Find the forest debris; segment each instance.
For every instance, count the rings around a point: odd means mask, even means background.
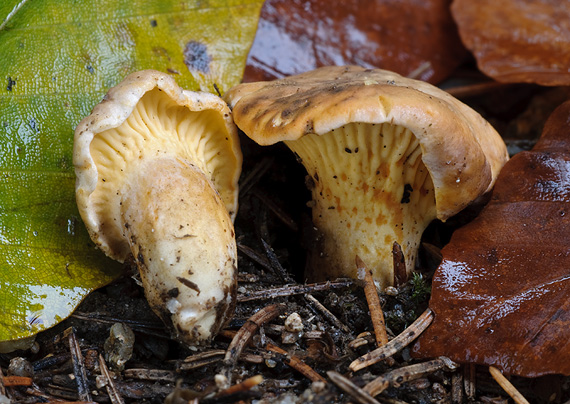
[[[279,206],[262,192],[256,189],[253,193],[256,197],[262,201],[281,221],[284,224],[291,230],[295,232],[299,230],[298,224]]]
[[[2,378],[3,386],[7,387],[22,386],[31,386],[34,380],[30,377],[22,376],[5,376]],[[0,394],[3,394],[1,388],[0,390]]]
[[[106,389],[110,400],[112,404],[124,404],[124,401],[116,387],[102,355],[100,353],[99,358],[99,365],[101,373],[104,379]]]
[[[243,349],[253,335],[262,325],[278,316],[286,307],[284,304],[273,304],[265,307],[261,309],[248,319],[244,325],[238,331],[229,345],[224,358],[224,367],[222,374],[226,378],[228,386],[231,383],[231,374]]]
[[[357,255],[355,260],[359,277],[360,280],[364,281],[364,290],[370,313],[376,339],[376,343],[378,347],[388,344],[388,336],[386,330],[386,326],[380,301],[373,277],[372,272],[366,266],[362,259]],[[396,274],[396,270],[394,270],[394,274]]]
[[[429,325],[433,320],[433,313],[429,308],[421,315],[407,328],[401,333],[390,341],[385,345],[360,357],[351,363],[349,367],[351,371],[355,372],[390,357],[408,345],[420,335]]]
[[[406,266],[405,256],[399,243],[394,241],[392,248],[393,264],[393,276],[394,274],[393,285],[396,287],[402,286],[406,282],[408,278],[408,274]]]
[[[451,404],[458,404],[463,402],[463,374],[460,372],[454,372],[451,376]]]
[[[315,298],[311,294],[306,294],[304,298],[310,302],[313,307],[314,307],[329,321],[336,327],[346,333],[351,334],[350,329],[343,323],[332,313],[322,304]]]
[[[89,389],[86,370],[80,346],[72,328],[68,338],[70,352],[73,365],[73,371],[75,378],[79,400],[84,401],[92,401],[91,395]]]
[[[255,300],[272,299],[277,297],[281,297],[295,295],[325,291],[333,289],[341,289],[350,287],[355,283],[351,280],[347,279],[340,279],[340,280],[321,282],[319,283],[287,285],[282,287],[267,289],[256,291],[249,291],[238,296],[238,302],[243,302]],[[241,250],[242,246],[238,244],[238,248]]]
[[[328,371],[327,375],[336,386],[349,395],[358,403],[363,404],[379,404],[379,402],[373,398],[370,394],[357,386],[351,381],[337,372],[333,371]]]
[[[508,395],[518,404],[530,404],[526,399],[510,382],[503,374],[500,370],[493,366],[489,366],[489,371],[492,376]]]
[[[314,382],[317,381],[325,382],[326,384],[326,379],[319,374],[295,355],[291,355],[281,348],[273,344],[269,343],[265,347],[270,351],[275,352],[285,356],[284,361],[286,364],[303,375],[309,379]]]
[[[475,398],[476,388],[476,371],[475,364],[469,363],[464,366],[464,377],[463,375],[464,383],[464,388],[466,395],[469,400],[473,400]]]
[[[159,369],[150,369],[132,368],[124,370],[123,375],[126,378],[133,379],[154,381],[167,382],[174,382],[178,379],[179,375],[177,372],[169,370]],[[223,356],[224,350],[218,350],[221,352],[220,356]],[[222,360],[219,357],[218,360]]]
[[[271,246],[261,237],[261,241],[270,264],[270,267],[275,274],[285,283],[295,283],[291,276],[287,271],[280,263],[277,256]]]
[[[135,335],[128,325],[121,322],[119,322],[112,325],[109,332],[109,336],[104,343],[104,347],[106,358],[109,362],[111,368],[114,370],[122,371],[124,368],[127,361],[131,359],[135,340]]]
[[[395,387],[399,387],[404,383],[432,373],[435,371],[446,367],[446,362],[442,359],[437,359],[426,362],[419,363],[399,368],[386,373],[364,386],[362,389],[374,397],[381,393],[390,386]]]
[[[220,397],[247,391],[254,387],[263,382],[263,375],[255,375],[255,376],[248,378],[241,382],[231,386],[217,394],[216,397],[220,398]]]
[[[221,349],[219,350],[213,350],[202,352],[186,357],[183,361],[178,367],[179,370],[189,370],[194,369],[208,365],[222,360],[224,356],[226,351]]]
[[[237,247],[239,251],[243,253],[252,260],[263,267],[263,268],[268,270],[272,270],[269,260],[264,256],[259,253],[252,248],[237,241]]]

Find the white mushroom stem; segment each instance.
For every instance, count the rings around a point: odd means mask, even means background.
[[[422,160],[422,150],[418,140],[410,130],[387,123],[379,124],[352,123],[322,135],[310,134],[294,141],[286,141],[287,145],[298,155],[314,182],[312,207],[313,221],[322,236],[312,254],[309,265],[312,276],[315,280],[343,277],[356,277],[355,255],[359,256],[373,272],[375,281],[382,287],[392,285],[394,280],[392,249],[393,243],[398,242],[402,248],[408,273],[414,268],[417,251],[423,231],[436,216],[435,198],[432,180]]]
[[[124,236],[138,265],[146,297],[151,307],[175,332],[181,340],[191,345],[209,340],[217,333],[232,311],[235,297],[236,257],[236,247],[232,222],[220,197],[206,176],[196,166],[175,157],[162,157],[145,161],[132,171],[120,192],[121,200],[120,210]]]

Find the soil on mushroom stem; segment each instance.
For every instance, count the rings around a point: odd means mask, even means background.
[[[319,291],[311,294],[327,310],[328,314],[301,294],[239,302],[233,320],[211,344],[194,351],[185,348],[170,338],[164,327],[148,307],[135,277],[127,275],[116,282],[91,294],[70,318],[38,336],[35,349],[0,355],[0,367],[6,376],[12,358],[21,357],[34,366],[33,386],[6,387],[12,403],[46,402],[51,400],[82,401],[74,372],[76,361],[70,357],[69,334],[74,332],[82,352],[90,399],[97,402],[111,402],[105,384],[101,381],[98,354],[105,356],[105,342],[114,323],[124,323],[134,331],[133,353],[123,370],[113,369],[112,361],[107,359],[118,394],[127,403],[163,403],[170,392],[178,391],[178,398],[169,398],[170,403],[187,402],[193,397],[215,389],[215,376],[224,370],[223,356],[235,332],[255,313],[271,304],[285,302],[286,310],[255,333],[233,371],[233,384],[257,375],[263,376],[263,384],[225,397],[205,398],[199,402],[323,402],[354,402],[350,395],[329,382],[325,387],[319,387],[286,363],[293,355],[323,376],[331,369],[345,374],[351,361],[374,348],[369,309],[361,286],[355,282],[350,286]],[[261,148],[242,136],[244,163],[239,213],[235,225],[239,249],[240,295],[304,282],[303,273],[306,248],[316,237],[311,223],[304,169],[286,147],[279,145]],[[569,94],[561,89],[540,89],[534,86],[522,85],[464,100],[483,114],[506,138],[511,150],[530,148],[539,135],[545,118]],[[435,222],[425,233],[423,241],[433,247],[421,249],[418,262],[419,274],[400,287],[396,295],[382,294],[381,298],[389,335],[393,337],[410,325],[427,307],[431,277],[437,265],[437,249],[445,244],[456,227],[470,220],[480,206],[476,205],[444,224]],[[453,372],[439,370],[384,392],[383,397],[418,403],[450,402]],[[531,402],[548,402],[548,395],[556,390],[558,403],[570,400],[570,378],[551,376],[532,380],[517,378],[511,380]],[[476,367],[477,389],[472,398],[463,395],[462,402],[505,402],[507,396],[491,377],[486,368]],[[361,386],[386,372],[415,362],[406,348],[394,356],[393,363],[380,362],[357,374],[353,380]],[[284,320],[292,313],[298,313],[303,321],[303,335],[287,332]],[[194,368],[184,359],[205,354],[201,359],[209,364]],[[278,345],[289,353],[289,357],[267,349],[267,343]],[[350,343],[360,335],[363,344],[356,347]],[[286,273],[280,273],[279,264]]]

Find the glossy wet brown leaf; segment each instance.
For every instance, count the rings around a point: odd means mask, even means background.
[[[248,59],[244,81],[255,81],[268,80],[309,71],[321,66],[355,64],[365,67],[379,67],[434,83],[439,82],[448,76],[464,59],[466,52],[461,43],[449,10],[450,0],[374,0],[333,2],[326,0],[266,0],[262,10],[257,33]]]
[[[455,0],[452,6],[453,17],[457,23],[462,41],[473,53],[476,58],[481,71],[501,82],[528,82],[546,85],[570,85],[570,2],[555,0]]]
[[[540,140],[532,150],[515,155],[504,167],[499,176],[489,203],[475,220],[455,232],[449,244],[442,250],[443,261],[434,275],[430,305],[435,314],[435,321],[424,333],[414,347],[415,355],[425,357],[447,356],[455,361],[492,365],[509,374],[531,377],[552,373],[570,375],[570,111],[570,100],[556,109],[547,122]]]

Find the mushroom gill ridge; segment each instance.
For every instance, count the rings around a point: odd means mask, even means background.
[[[328,279],[341,276],[357,276],[354,261],[355,255],[359,255],[374,272],[375,279],[384,287],[393,284],[392,243],[400,244],[405,255],[408,272],[414,268],[416,252],[424,229],[436,216],[434,189],[431,178],[422,160],[422,152],[418,139],[410,130],[402,126],[389,124],[350,123],[322,135],[310,134],[294,141],[286,141],[287,146],[298,155],[312,179],[312,196],[313,222],[321,234],[318,247],[311,253],[309,271],[316,275],[316,268],[327,273],[319,273],[316,279]],[[345,268],[354,268],[354,273],[348,275]]]

